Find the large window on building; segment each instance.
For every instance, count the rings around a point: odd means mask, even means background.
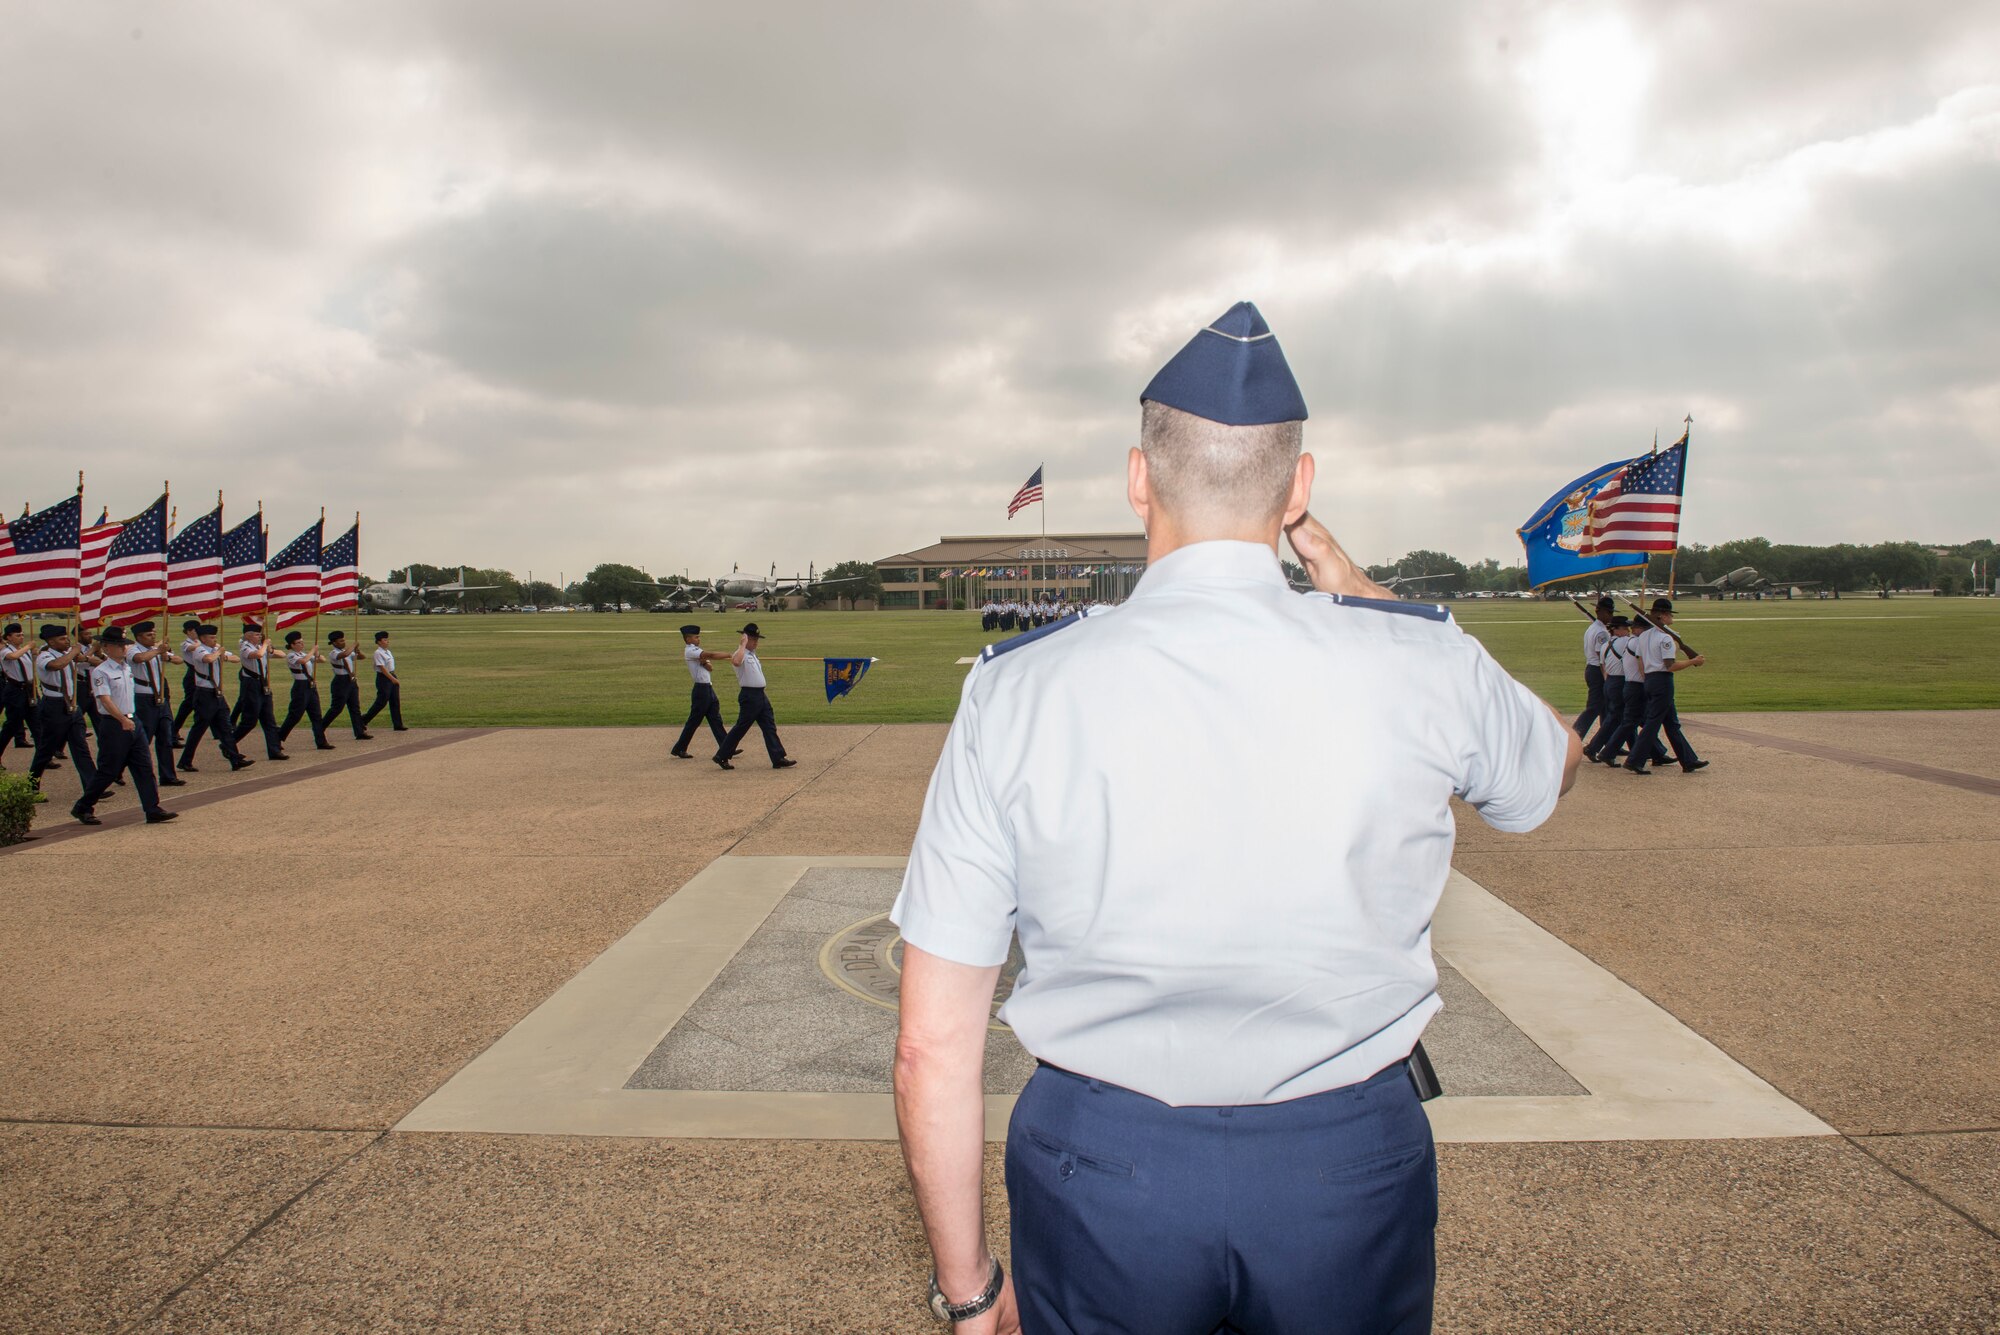
[[[916,582],[917,569],[909,567],[878,567],[883,584],[903,584]]]
[[[918,607],[918,593],[914,590],[885,590],[881,597],[879,607],[886,609],[914,609]]]

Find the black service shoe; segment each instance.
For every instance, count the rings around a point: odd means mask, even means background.
[[[727,756],[718,755],[712,758],[714,763],[720,768],[724,770],[733,770],[733,765],[730,764]]]
[[[1627,772],[1640,776],[1651,776],[1652,770],[1642,767],[1637,767],[1626,765],[1624,767]]]
[[[267,758],[272,761],[283,761],[291,758],[287,753],[280,751],[281,752],[268,753]]]
[[[393,727],[392,731],[399,732],[412,730],[406,726],[398,726]]]
[[[181,773],[192,773],[199,772],[195,766],[189,763],[182,762],[177,767],[177,771]]]
[[[87,826],[94,826],[101,825],[102,821],[94,815],[92,811],[73,807],[70,813],[74,819]]]
[[[1682,767],[1685,772],[1693,772],[1705,768],[1711,763],[1707,760],[1697,760],[1691,764],[1686,765]]]
[[[187,786],[186,781],[176,778],[169,777],[158,780],[159,786]]]
[[[691,753],[670,749],[669,754],[672,757],[678,759],[692,759]]]
[[[777,760],[772,763],[773,769],[780,769],[794,766],[799,762],[788,757],[784,757]]]
[[[145,824],[160,824],[170,822],[178,818],[179,812],[164,810],[156,810],[145,814]]]
[[[250,767],[256,763],[253,759],[246,757],[239,757],[230,762],[232,772],[241,770]]]
[[[317,743],[314,749],[324,751],[330,751],[338,749],[330,743]]]

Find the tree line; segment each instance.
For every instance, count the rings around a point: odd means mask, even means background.
[[[1857,591],[1929,589],[1952,595],[1972,592],[1976,565],[1990,591],[2000,548],[1991,538],[1958,544],[1903,542],[1819,546],[1775,543],[1757,536],[1712,545],[1692,544],[1679,548],[1676,575],[1681,587],[1713,580],[1744,567],[1753,568],[1776,584],[1811,583],[1825,590]],[[669,587],[693,582],[678,574],[655,578],[639,566],[605,562],[563,588],[544,580],[523,580],[506,570],[465,566],[465,583],[494,587],[462,595],[460,605],[470,610],[529,605],[651,608],[672,595]],[[1370,577],[1440,575],[1420,585],[1423,593],[1445,597],[1481,592],[1514,592],[1528,589],[1526,566],[1491,559],[1468,564],[1443,551],[1413,550],[1396,562],[1367,566]],[[872,562],[850,559],[820,572],[823,579],[858,577],[856,582],[812,588],[804,594],[809,607],[851,606],[851,600],[880,598],[881,578]],[[390,573],[391,581],[435,585],[457,581],[460,567],[417,564]],[[1665,588],[1671,559],[1662,553],[1652,556],[1644,583]],[[1636,572],[1619,577],[1625,582],[1639,583]]]

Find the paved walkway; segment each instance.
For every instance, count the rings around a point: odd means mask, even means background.
[[[941,726],[787,728],[802,765],[786,772],[666,761],[658,732],[405,733],[399,755],[278,785],[262,764],[169,827],[115,826],[0,853],[7,925],[0,952],[0,1331],[644,1330],[923,1331],[923,1252],[893,1144],[878,1141],[670,1139],[391,1130],[718,858],[897,857],[906,851]],[[1716,766],[1644,780],[1595,769],[1544,831],[1509,839],[1462,820],[1458,869],[1695,1031],[1839,1134],[1757,1139],[1451,1143],[1442,1150],[1441,1330],[1985,1330],[2000,1326],[2000,1057],[1995,796],[1911,770],[2000,778],[2000,715],[1733,716],[1690,728]]]

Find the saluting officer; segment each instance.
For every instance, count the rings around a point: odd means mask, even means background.
[[[393,731],[406,731],[400,711],[400,680],[397,674],[394,653],[389,646],[390,632],[385,630],[374,633],[374,660],[376,697],[371,706],[361,719],[364,729],[386,705],[390,712]]]
[[[218,746],[230,763],[233,772],[254,764],[237,746],[228,708],[221,690],[222,662],[239,660],[219,645],[219,627],[212,623],[199,623],[196,628],[197,637],[192,647],[183,646],[183,655],[193,670],[195,682],[192,692],[194,728],[187,733],[178,765],[180,772],[197,772],[192,760],[205,733],[213,732]]]
[[[92,691],[98,706],[96,725],[98,748],[95,775],[71,810],[71,815],[85,826],[102,824],[93,809],[124,772],[130,771],[148,824],[166,823],[179,815],[161,808],[149,746],[137,723],[133,672],[125,660],[129,645],[123,630],[113,625],[102,629],[97,640],[104,651],[102,661],[93,667],[91,675]]]
[[[373,735],[365,730],[355,671],[356,650],[345,643],[345,632],[336,629],[328,634],[332,675],[330,690],[331,707],[324,720],[325,729],[330,730],[345,709],[348,715],[356,740],[371,740]]]
[[[43,646],[37,654],[35,664],[39,694],[35,715],[37,746],[29,775],[37,782],[62,750],[67,749],[80,784],[87,788],[95,777],[95,768],[89,751],[83,711],[77,700],[72,666],[82,655],[82,646],[73,643],[65,626],[51,622],[40,627],[39,634]]]
[[[1583,637],[1586,702],[1583,712],[1576,718],[1573,726],[1579,737],[1589,737],[1592,724],[1605,715],[1606,695],[1604,688],[1605,672],[1605,654],[1611,638],[1609,628],[1615,614],[1615,604],[1609,596],[1600,596],[1595,606],[1595,617],[1584,630]]]
[[[793,767],[797,762],[788,757],[775,727],[775,714],[766,692],[766,680],[756,653],[761,637],[758,623],[750,622],[742,629],[739,647],[729,656],[739,682],[738,719],[721,743],[713,759],[721,769],[734,769],[729,759],[737,753],[738,746],[753,725],[761,731],[773,769]]]
[[[970,673],[929,789],[894,917],[905,941],[895,1093],[905,1153],[934,1258],[933,1311],[954,1321],[992,1310],[1029,1331],[1418,1331],[1428,1329],[1434,1281],[1435,1153],[1410,1056],[1439,1003],[1429,924],[1449,873],[1456,793],[1499,830],[1527,831],[1548,818],[1581,757],[1569,722],[1515,681],[1442,608],[1400,601],[1361,572],[1307,511],[1315,463],[1300,451],[1305,406],[1277,344],[1255,307],[1242,302],[1194,337],[1144,391],[1140,443],[1128,456],[1128,496],[1148,535],[1148,569],[1128,602],[987,648]],[[983,1241],[981,1062],[996,979],[1016,930],[1027,963],[1001,1015],[1039,1064],[1011,1115],[1006,1153],[1014,1293]],[[1241,711],[1241,657],[1216,647],[1238,645],[1268,665],[1260,701],[1310,762],[1275,771],[1258,732],[1212,725]],[[1318,593],[1291,592],[1276,547],[1285,531]]]
[[[1705,657],[1698,655],[1676,661],[1676,641],[1665,630],[1673,621],[1673,604],[1666,598],[1657,598],[1652,605],[1652,625],[1638,637],[1637,644],[1644,668],[1645,719],[1624,765],[1628,772],[1650,774],[1645,762],[1653,756],[1662,734],[1684,772],[1691,772],[1704,768],[1710,763],[1699,758],[1681,730],[1676,709],[1674,673],[1705,664]]]
[[[196,674],[190,652],[200,646],[198,619],[187,619],[182,623],[183,639],[179,651],[179,657],[184,666],[182,699],[173,719],[173,738],[175,747],[181,746],[187,721],[193,715],[195,704]]]
[[[131,630],[135,645],[127,651],[125,662],[131,673],[135,702],[133,713],[137,726],[139,746],[152,749],[156,782],[162,786],[185,786],[185,781],[176,776],[173,730],[170,714],[171,702],[166,681],[166,664],[175,661],[170,651],[159,643],[156,624],[148,619],[135,624]]]
[[[289,759],[282,746],[269,680],[269,661],[271,647],[261,627],[254,623],[244,623],[239,648],[239,697],[231,719],[235,727],[234,740],[239,744],[255,729],[261,726],[269,760]]]
[[[678,740],[669,752],[674,758],[692,759],[688,746],[697,729],[706,721],[720,751],[726,755],[731,752],[718,698],[712,683],[711,663],[728,659],[731,655],[702,649],[700,643],[701,628],[696,624],[686,624],[679,627],[684,641],[683,659],[692,679],[690,711]]]
[[[29,726],[33,705],[32,666],[33,651],[27,644],[23,625],[18,622],[8,622],[0,633],[0,755],[9,745],[32,754],[34,748]]]
[[[279,727],[278,736],[281,745],[303,716],[309,720],[317,750],[336,750],[326,737],[326,723],[322,715],[316,677],[316,666],[325,660],[316,646],[303,646],[304,633],[293,629],[285,637],[285,655],[292,682],[287,715]]]

